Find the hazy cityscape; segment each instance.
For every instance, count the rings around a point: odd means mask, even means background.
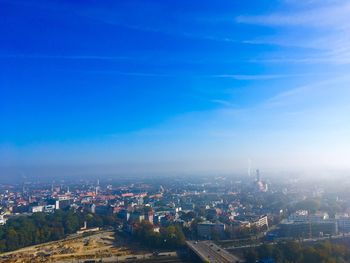
[[[270,179],[258,170],[243,176],[234,176],[150,177],[110,179],[106,180],[55,181],[48,183],[25,181],[15,184],[1,185],[1,237],[0,250],[5,253],[0,257],[4,262],[41,262],[48,261],[61,262],[99,260],[103,262],[112,262],[137,260],[161,262],[163,256],[168,258],[163,262],[195,262],[201,259],[196,254],[196,249],[211,261],[210,252],[205,248],[195,247],[207,243],[210,250],[213,245],[217,252],[222,249],[238,260],[253,262],[263,255],[281,262],[293,262],[295,255],[291,257],[288,253],[308,254],[311,246],[348,246],[350,234],[350,196],[348,192],[350,181],[340,180],[336,182],[299,179]],[[346,259],[347,252],[342,252],[340,247],[332,248]],[[39,243],[44,245],[22,249],[12,253],[8,251],[30,246]],[[211,256],[213,260],[226,261],[215,254]],[[44,243],[62,239],[64,244]],[[187,241],[192,250],[183,248]],[[324,257],[324,252],[319,252],[318,257]],[[107,241],[100,238],[101,232]],[[284,246],[291,245],[293,249]]]
[[[253,0],[249,1],[227,0],[108,0],[102,1],[0,0],[0,262],[9,263],[45,262],[72,263],[123,262],[160,263],[350,263],[350,19],[350,0]]]

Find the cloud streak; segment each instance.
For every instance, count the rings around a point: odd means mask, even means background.
[[[344,0],[343,4],[329,5],[320,7],[314,6],[305,10],[297,12],[291,13],[275,13],[266,15],[248,16],[239,16],[235,19],[239,23],[252,24],[272,26],[293,26],[316,27],[328,27],[330,26],[335,27],[338,29],[348,28],[350,24],[348,17],[350,10],[350,3]]]
[[[281,62],[283,61],[295,63],[318,63],[349,64],[350,62],[350,31],[350,22],[348,15],[350,12],[350,1],[327,1],[323,2],[317,1],[309,1],[307,5],[294,1],[287,1],[294,7],[294,11],[285,12],[278,12],[262,15],[242,15],[236,17],[236,22],[240,24],[246,24],[276,28],[276,33],[272,36],[261,36],[255,39],[242,41],[243,43],[252,44],[261,44],[282,46],[287,48],[296,47],[308,49],[312,49],[319,52],[318,54],[305,54],[301,57],[296,57],[294,53],[292,57],[283,59],[273,58],[264,62]]]
[[[231,74],[224,74],[222,75],[214,75],[211,77],[221,78],[225,78],[237,80],[269,80],[274,79],[285,78],[299,76],[301,75],[285,75],[281,74],[271,75],[249,75]]]
[[[347,75],[340,75],[342,76],[335,77],[317,82],[312,82],[308,84],[285,91],[278,94],[265,101],[261,106],[268,108],[282,107],[290,105],[297,104],[303,101],[307,102],[307,106],[312,106],[312,98],[317,100],[318,104],[322,98],[321,102],[327,102],[321,104],[329,104],[328,100],[333,96],[339,101],[350,99],[350,92],[347,87],[350,83],[350,77]]]

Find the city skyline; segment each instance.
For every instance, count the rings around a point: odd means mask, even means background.
[[[54,168],[56,174],[97,173],[175,173],[246,172],[250,162],[263,171],[349,171],[350,141],[350,77],[348,73],[350,64],[350,22],[347,18],[350,2],[337,0],[315,1],[276,0],[270,1],[220,1],[214,5],[209,1],[134,1],[74,2],[0,0],[0,33],[2,37],[0,44],[0,163],[3,174],[44,174]]]

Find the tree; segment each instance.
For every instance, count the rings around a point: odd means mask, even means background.
[[[185,242],[185,237],[180,227],[174,226],[170,226],[165,228],[161,228],[160,233],[154,232],[154,226],[147,221],[143,221],[135,227],[134,236],[136,239],[146,246],[153,248],[177,248],[183,246]]]
[[[247,263],[255,263],[258,258],[258,256],[255,250],[253,249],[249,249],[249,250],[245,252],[244,256],[246,260]]]
[[[79,224],[77,216],[76,216],[71,212],[69,212],[66,217],[65,220],[64,224],[65,228],[65,233],[70,234],[76,232],[79,228]]]
[[[303,255],[303,260],[304,262],[313,263],[317,263],[322,262],[322,257],[314,248],[310,247],[309,247],[305,249],[304,248]]]
[[[301,248],[299,244],[295,242],[290,241],[281,245],[280,248],[285,258],[288,262],[299,262],[300,258],[300,254]]]
[[[11,228],[9,228],[6,237],[6,244],[7,250],[14,250],[18,248],[18,235],[15,229]]]
[[[264,259],[272,257],[273,253],[273,247],[272,249],[271,245],[264,244],[262,245],[261,246],[257,248],[257,252],[258,252],[260,258]]]
[[[60,239],[64,237],[68,234],[75,233],[83,224],[85,220],[89,219],[89,226],[100,226],[113,224],[114,219],[107,216],[101,218],[100,216],[79,212],[75,212],[71,210],[65,211],[58,210],[51,214],[36,213],[30,216],[17,218],[8,220],[6,225],[0,227],[0,252],[9,251],[31,245]]]
[[[182,214],[180,218],[185,221],[190,221],[196,217],[196,214],[192,211],[188,211],[190,212],[184,213]]]

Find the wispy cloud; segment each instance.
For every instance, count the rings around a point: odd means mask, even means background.
[[[225,74],[221,75],[214,75],[211,77],[224,78],[225,78],[237,80],[268,80],[281,78],[292,77],[296,75],[277,75],[279,74],[273,75],[250,75],[230,74]]]
[[[214,100],[211,100],[211,102],[218,104],[225,107],[232,107],[236,106],[235,104],[227,100],[216,99],[212,99]]]
[[[282,107],[288,105],[297,103],[301,101],[306,101],[309,106],[313,103],[312,97],[315,101],[317,97],[317,103],[320,103],[320,97],[325,101],[330,100],[331,95],[339,100],[350,99],[350,92],[347,87],[350,83],[350,79],[348,75],[342,75],[337,77],[316,82],[312,82],[308,84],[284,91],[272,97],[263,103],[262,106],[267,108]]]
[[[337,4],[322,6],[320,7],[316,4],[306,10],[301,11],[297,11],[293,13],[277,13],[265,15],[249,16],[238,16],[235,20],[239,23],[253,24],[275,26],[294,26],[317,27],[325,27],[334,26],[340,29],[344,28],[348,28],[350,24],[348,17],[350,10],[350,3],[347,1],[343,1],[343,4]]]
[[[276,29],[276,33],[271,36],[260,36],[254,39],[242,42],[249,44],[259,44],[276,45],[286,47],[297,47],[318,50],[319,54],[304,54],[300,59],[294,55],[291,57],[273,58],[264,62],[275,62],[316,63],[350,64],[350,35],[350,22],[348,15],[350,12],[350,1],[308,1],[308,5],[295,1],[286,1],[295,8],[288,8],[288,12],[284,11],[261,15],[244,15],[236,17],[236,23],[257,25],[261,26],[272,27]]]

